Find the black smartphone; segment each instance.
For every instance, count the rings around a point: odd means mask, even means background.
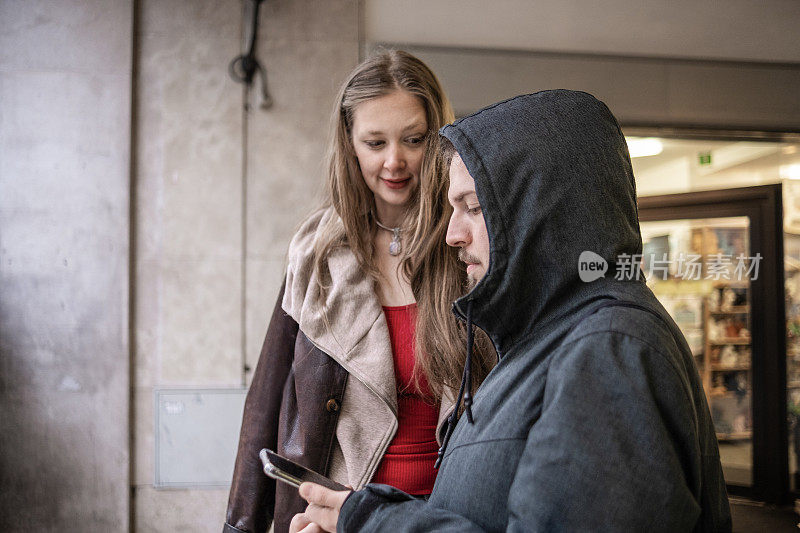
[[[259,456],[264,466],[263,470],[266,475],[275,479],[286,483],[298,488],[302,482],[312,482],[318,484],[335,491],[349,491],[350,489],[332,480],[294,462],[278,455],[271,450],[265,448],[260,451]]]

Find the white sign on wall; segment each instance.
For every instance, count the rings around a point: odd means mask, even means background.
[[[246,389],[162,390],[155,390],[155,486],[159,488],[207,488],[228,486],[231,482],[241,423]]]

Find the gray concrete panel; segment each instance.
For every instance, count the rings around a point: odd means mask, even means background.
[[[153,391],[163,387],[241,386],[244,344],[245,358],[254,365],[283,275],[286,248],[297,224],[314,204],[313,193],[321,183],[323,155],[329,114],[339,83],[358,59],[357,1],[285,0],[265,2],[261,9],[258,58],[267,69],[274,106],[267,110],[258,108],[258,81],[254,87],[245,138],[243,134],[243,90],[227,76],[228,62],[241,52],[242,3],[238,0],[192,2],[147,0],[141,4],[138,57],[140,73],[136,89],[138,119],[137,152],[136,368],[135,521],[140,531],[219,531],[223,520],[227,490],[183,489],[156,490]],[[239,436],[211,419],[202,419],[196,429],[208,435]],[[242,180],[242,155],[247,153],[247,176]],[[241,245],[246,221],[246,255]],[[242,293],[243,271],[248,276]]]
[[[759,61],[766,62],[800,62],[797,29],[800,18],[800,3],[794,0],[727,0],[723,2],[711,0],[602,0],[563,0],[544,2],[525,0],[438,0],[434,2],[427,0],[364,0],[364,21],[366,40],[414,43],[420,45],[506,49],[648,57]]]
[[[249,386],[256,366],[265,337],[269,321],[272,315],[280,287],[284,279],[286,264],[284,257],[277,259],[266,260],[256,259],[248,259],[247,267],[248,271],[248,284],[246,293],[247,317],[247,341],[246,362],[251,371],[246,374],[246,385]]]
[[[128,0],[3,0],[0,4],[0,70],[76,71],[109,74],[130,71],[132,15],[132,2]]]
[[[762,129],[771,130],[800,131],[800,70],[800,66],[747,63],[733,63],[521,52],[409,46],[405,48],[417,54],[433,68],[446,88],[458,115],[468,114],[486,105],[512,96],[546,89],[563,88],[588,91],[606,102],[623,125],[632,125]]]
[[[241,25],[241,2],[230,0],[226,2],[143,2],[139,35],[137,95],[138,128],[137,145],[137,255],[136,278],[137,386],[147,388],[159,385],[235,385],[241,383],[241,302],[241,146],[242,142],[241,89],[227,74],[228,62],[239,53],[239,33]]]
[[[162,490],[149,486],[138,487],[136,494],[136,517],[137,531],[144,533],[175,532],[208,533],[220,533],[224,519],[228,493],[228,489],[206,489],[202,490],[192,489]]]
[[[129,504],[128,345],[128,303],[130,135],[132,12],[129,2],[79,2],[6,2],[0,3],[0,366],[0,531],[119,531],[127,529]]]
[[[148,354],[158,358],[159,384],[167,386],[194,385],[234,386],[241,381],[241,335],[240,318],[242,310],[240,293],[241,281],[241,261],[236,259],[218,259],[183,260],[167,258],[160,263],[161,301],[160,323],[161,337],[157,354]]]
[[[734,127],[762,126],[771,129],[787,128],[800,132],[800,66],[777,66],[750,64],[712,64],[676,63],[668,67],[668,102],[669,116],[673,122],[724,124]]]

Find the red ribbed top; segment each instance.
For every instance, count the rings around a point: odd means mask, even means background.
[[[430,397],[427,381],[421,375],[420,382],[421,393],[416,390],[413,380],[416,304],[394,307],[383,307],[387,322],[392,346],[398,401],[398,430],[378,468],[371,482],[388,484],[413,495],[427,495],[431,493],[436,476],[433,466],[436,460],[438,449],[435,434],[438,418],[438,408],[425,402],[425,396]]]

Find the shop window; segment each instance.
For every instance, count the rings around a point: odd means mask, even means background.
[[[739,487],[750,487],[741,493],[769,501],[787,500],[789,491],[800,493],[800,284],[800,138],[782,135],[783,140],[709,140],[693,138],[646,137],[640,134],[628,139],[639,198],[644,249],[643,264],[644,272],[663,266],[658,261],[665,253],[701,256],[701,279],[689,280],[679,277],[679,264],[673,260],[664,279],[657,279],[664,269],[657,268],[647,282],[684,332],[693,353],[715,423],[725,475],[732,493]],[[708,277],[708,260],[713,255],[732,256],[728,269],[737,267],[735,256],[754,257],[763,245],[780,256],[758,265],[771,271],[769,282]],[[744,203],[755,202],[756,191],[770,188],[779,195],[771,212]],[[761,341],[751,335],[761,327]],[[785,325],[780,331],[769,319]]]
[[[761,257],[751,255],[748,237],[750,224],[746,217],[727,217],[714,219],[696,219],[641,223],[643,246],[642,270],[646,275],[650,287],[683,332],[694,358],[707,398],[720,446],[720,454],[726,481],[730,484],[752,487],[752,435],[753,423],[752,400],[752,351],[750,313],[750,278],[758,276]]]

